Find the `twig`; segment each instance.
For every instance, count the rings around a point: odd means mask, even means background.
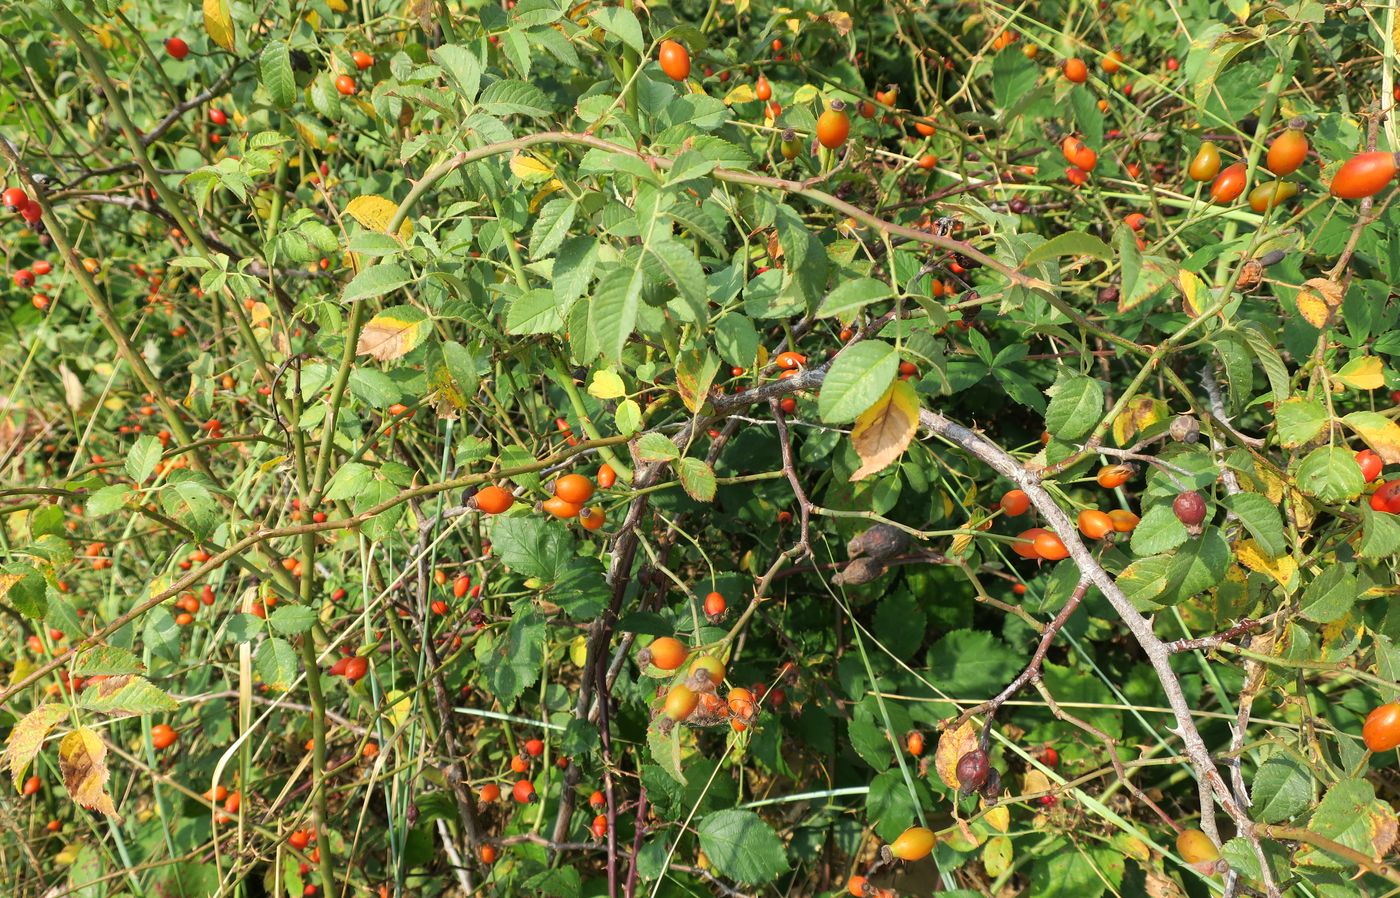
[[[951,724],[940,724],[940,728],[956,730],[973,717],[987,714],[987,719],[983,728],[990,727],[993,718],[1002,705],[1032,681],[1039,681],[1043,662],[1053,641],[1079,606],[1089,586],[1088,579],[1081,579],[1066,601],[1064,606],[1043,632],[1040,640],[1030,660],[1022,672],[997,695],[990,699],[963,711]]]
[[[1249,633],[1262,626],[1262,621],[1247,618],[1242,620],[1227,630],[1214,634],[1193,638],[1183,638],[1165,644],[1168,651],[1173,654],[1191,651],[1213,649],[1226,642],[1232,641],[1242,635]]]

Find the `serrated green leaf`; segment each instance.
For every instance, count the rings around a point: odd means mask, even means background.
[[[827,373],[818,396],[818,411],[823,422],[832,424],[851,422],[882,397],[897,374],[898,366],[898,354],[892,345],[877,340],[859,342],[843,351],[836,357]]]
[[[280,109],[289,109],[295,101],[296,87],[290,60],[290,53],[288,45],[281,41],[272,41],[265,46],[258,60],[259,73],[261,82],[273,104]]]

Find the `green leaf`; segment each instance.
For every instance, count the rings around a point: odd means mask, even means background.
[[[266,685],[277,691],[285,691],[290,687],[298,672],[299,667],[297,651],[286,641],[276,637],[271,637],[261,644],[256,652],[255,661],[256,671]]]
[[[91,516],[99,517],[112,513],[124,507],[128,497],[134,494],[132,490],[127,484],[111,484],[100,489],[89,496],[85,504],[86,513]]]
[[[866,819],[872,822],[877,836],[886,841],[892,841],[915,822],[915,800],[901,770],[891,769],[880,774],[871,780],[866,798]],[[915,795],[927,791],[917,782]]]
[[[1326,446],[1314,450],[1305,457],[1294,472],[1294,479],[1300,490],[1325,502],[1335,503],[1353,499],[1360,494],[1365,485],[1364,476],[1351,450],[1342,447]]]
[[[877,340],[859,342],[837,355],[826,376],[818,397],[818,411],[823,422],[831,424],[850,422],[879,400],[896,376],[899,362],[896,350],[888,344]]]
[[[1296,816],[1304,811],[1310,806],[1313,796],[1313,779],[1308,770],[1292,757],[1279,753],[1265,760],[1259,767],[1251,784],[1250,795],[1253,803],[1250,810],[1251,815],[1255,820],[1265,823],[1279,823]]]
[[[926,615],[912,594],[907,591],[901,591],[895,594],[883,597],[880,601],[874,617],[874,634],[883,646],[897,657],[912,657],[923,641],[927,625]]]
[[[645,48],[641,25],[632,11],[625,7],[600,7],[590,11],[591,18],[605,31],[621,40],[626,45],[640,54]]]
[[[683,785],[687,784],[688,780],[683,769],[680,748],[681,727],[672,727],[668,733],[663,734],[655,727],[648,727],[647,732],[647,741],[652,759],[656,762],[656,766],[675,782]]]
[[[1373,786],[1364,780],[1351,779],[1338,782],[1327,791],[1307,824],[1309,830],[1358,851],[1370,855],[1372,851],[1371,838],[1375,825],[1372,815],[1387,815],[1393,828],[1394,816],[1388,806],[1377,802]]]
[[[1276,404],[1274,411],[1276,430],[1280,444],[1287,448],[1295,448],[1311,441],[1320,434],[1328,419],[1326,408],[1319,401],[1299,398],[1295,398]]]
[[[310,629],[317,619],[317,612],[308,606],[284,604],[278,606],[267,619],[268,625],[275,631],[283,635],[297,635]]]
[[[325,498],[332,501],[342,501],[352,499],[361,494],[373,477],[373,470],[366,465],[356,462],[346,462],[335,472],[328,486]]]
[[[692,248],[678,241],[670,239],[657,239],[647,245],[647,258],[664,275],[663,279],[674,285],[684,305],[681,312],[688,312],[692,322],[702,323],[707,320],[708,304],[707,283],[704,271]]]
[[[1102,384],[1095,379],[1081,375],[1062,375],[1046,393],[1051,397],[1045,416],[1045,423],[1052,436],[1065,441],[1073,441],[1088,435],[1104,418],[1104,394]]]
[[[1366,558],[1378,558],[1393,555],[1400,551],[1400,517],[1387,513],[1373,511],[1368,503],[1361,506],[1362,523],[1362,538],[1357,550],[1359,555]]]
[[[1276,405],[1285,401],[1290,396],[1290,379],[1286,366],[1270,338],[1261,332],[1253,322],[1247,322],[1240,327],[1247,344],[1262,367],[1269,382],[1274,401]]]
[[[555,333],[563,327],[563,320],[560,314],[561,308],[554,293],[545,288],[534,288],[518,295],[512,300],[506,315],[506,332],[515,335],[525,335],[541,333]]]
[[[1168,587],[1161,600],[1167,604],[1176,604],[1193,597],[1218,583],[1223,577],[1233,557],[1229,546],[1218,528],[1208,526],[1201,536],[1190,541],[1170,557],[1167,571]]]
[[[281,41],[272,41],[267,44],[260,55],[258,64],[261,82],[273,104],[280,109],[289,109],[296,99],[296,86],[292,70],[288,45]]]
[[[135,716],[149,713],[174,711],[178,709],[176,701],[166,693],[142,677],[133,675],[120,675],[109,677],[87,687],[79,693],[79,706],[86,709],[117,716]]]
[[[817,313],[817,317],[839,317],[843,320],[850,320],[854,313],[868,304],[888,299],[892,296],[889,284],[866,276],[842,281],[823,301]]]
[[[1286,552],[1286,545],[1282,519],[1277,506],[1264,495],[1257,493],[1242,492],[1222,498],[1222,503],[1226,509],[1235,514],[1264,552],[1272,557],[1278,557]]]
[[[1068,256],[1088,256],[1110,263],[1114,258],[1113,250],[1099,238],[1081,231],[1066,231],[1032,249],[1021,262],[1021,268],[1027,268],[1043,261]]]
[[[715,476],[711,468],[701,459],[685,457],[677,460],[676,467],[680,482],[686,493],[696,501],[709,502],[713,500],[716,490]]]
[[[42,619],[47,611],[46,582],[42,574],[34,568],[26,564],[18,562],[11,562],[0,567],[0,598],[7,601],[24,616],[34,619]]]
[[[643,277],[640,267],[617,267],[604,274],[596,286],[589,307],[589,320],[592,333],[603,356],[612,361],[620,361],[628,339],[634,330],[640,305]]]
[[[582,881],[577,869],[567,866],[545,870],[532,876],[523,883],[524,888],[528,894],[544,896],[548,898],[579,898],[582,892]],[[451,812],[454,816],[456,812],[454,808]]]
[[[774,831],[753,811],[730,809],[709,814],[700,821],[697,828],[702,848],[720,874],[744,883],[759,884],[769,882],[788,869],[788,863],[782,842]]]
[[[717,320],[714,327],[715,346],[722,359],[731,365],[747,369],[754,365],[760,341],[759,335],[751,320],[738,313],[729,313]]]
[[[524,691],[538,682],[547,636],[547,626],[529,601],[514,604],[512,618],[504,634],[493,634],[490,638],[480,639],[475,648],[475,657],[479,664],[492,694],[503,707],[511,707]]]
[[[1349,564],[1333,564],[1325,568],[1322,574],[1307,585],[1300,599],[1300,612],[1306,619],[1319,623],[1327,623],[1340,619],[1350,611],[1358,592],[1358,584]]]
[[[469,104],[475,101],[478,91],[483,70],[483,66],[474,53],[464,47],[452,44],[446,44],[431,51],[430,56],[444,71],[448,76],[449,82],[456,92]]]
[[[671,440],[659,433],[652,432],[643,435],[637,442],[637,453],[640,460],[648,462],[662,462],[669,461],[679,458],[679,450]]]
[[[162,454],[161,444],[156,436],[147,434],[138,438],[128,453],[124,467],[129,477],[137,484],[143,483],[153,474]]]
[[[78,676],[133,674],[144,672],[145,667],[130,650],[114,646],[97,646],[83,651],[74,659],[70,674]]]
[[[1134,554],[1140,556],[1154,555],[1169,551],[1184,543],[1189,537],[1185,525],[1181,523],[1173,511],[1170,503],[1160,502],[1147,509],[1131,536],[1130,545]]]
[[[1171,556],[1165,555],[1158,555],[1136,560],[1121,571],[1116,580],[1117,584],[1137,610],[1144,612],[1151,612],[1159,610],[1164,607],[1161,599],[1168,585]]]
[[[551,112],[551,106],[544,93],[537,87],[524,81],[500,80],[489,85],[482,93],[480,99],[480,106],[489,115],[500,116],[517,114],[540,118],[548,116]]]
[[[567,533],[552,521],[537,517],[511,515],[496,519],[491,536],[493,554],[498,555],[503,563],[522,576],[539,578],[552,582],[571,553]]]
[[[976,630],[955,630],[940,638],[929,651],[929,679],[948,694],[980,693],[986,691],[994,692],[1015,674],[1018,662],[1007,644],[994,634]]]
[[[381,263],[362,270],[347,284],[341,298],[345,302],[352,302],[379,297],[402,287],[413,280],[412,276],[399,265],[391,263]]]
[[[181,629],[166,606],[158,605],[145,615],[145,624],[143,630],[144,645],[154,654],[167,660],[174,661],[182,660],[180,642]]]
[[[531,259],[538,259],[552,254],[563,243],[575,219],[578,203],[572,197],[561,197],[552,200],[543,206],[531,231],[529,255]]]

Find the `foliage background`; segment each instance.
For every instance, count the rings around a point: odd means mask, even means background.
[[[130,5],[41,1],[2,7],[5,171],[43,208],[40,224],[9,216],[0,237],[10,273],[50,262],[37,287],[4,286],[0,458],[4,465],[0,717],[16,787],[37,774],[39,792],[1,797],[0,878],[14,895],[393,894],[833,894],[855,873],[901,894],[1394,894],[1393,758],[1369,756],[1358,737],[1365,712],[1396,695],[1394,567],[1400,524],[1369,504],[1356,450],[1400,462],[1394,403],[1396,215],[1389,198],[1338,203],[1325,190],[1338,165],[1360,149],[1394,148],[1395,8],[1315,3],[888,3],[470,4],[381,0]],[[767,688],[752,727],[656,727],[659,671],[638,666],[638,649],[663,634],[728,657],[729,685]],[[1212,205],[1183,169],[1206,138],[1260,181],[1267,143],[1296,116],[1312,144],[1295,199],[1274,209]],[[620,477],[595,500],[608,517],[598,532],[534,509],[566,468],[593,476],[605,461]],[[995,509],[1019,485],[1071,554],[1056,564],[1018,558],[1010,546],[1027,524]],[[964,796],[939,772],[981,735],[1006,786],[995,802]],[[1143,518],[1131,537],[1081,541],[1071,521],[1082,508],[1127,508]],[[878,849],[915,823],[941,835],[930,860],[890,864]],[[853,136],[835,152],[811,143],[816,117],[836,98],[851,107]],[[1067,183],[1058,144],[1073,133],[1099,152],[1085,186]],[[1224,864],[1191,868],[1174,848],[1183,827],[1223,845]],[[536,737],[544,751],[525,763],[540,802],[511,802],[512,760]],[[1207,527],[1191,535],[1169,509],[1185,488],[1207,497]],[[480,515],[469,495],[490,481],[518,491],[509,514]],[[676,83],[654,61],[665,37],[689,47],[692,77]],[[846,543],[878,522],[898,546],[855,561]],[[1128,459],[1146,473],[1107,492],[1093,481],[1098,467]],[[358,684],[329,672],[349,654],[371,662]],[[1089,82],[1071,84],[1057,66],[1068,56],[1089,62]],[[592,790],[603,791],[604,838],[592,836]],[[972,727],[951,727],[936,765],[940,729],[980,704]],[[729,614],[709,621],[699,603],[716,590]],[[1179,414],[1201,429],[1189,443],[1168,432]],[[791,378],[773,361],[786,349],[806,356]],[[156,725],[176,728],[176,746],[155,748]],[[928,736],[922,758],[903,749],[912,730]],[[756,98],[761,72],[779,109]]]

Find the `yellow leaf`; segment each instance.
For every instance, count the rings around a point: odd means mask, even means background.
[[[35,664],[27,658],[21,657],[15,660],[14,665],[9,678],[8,686],[13,687],[31,674],[35,668]]]
[[[957,789],[961,786],[956,774],[957,763],[963,755],[979,747],[977,729],[971,721],[967,721],[954,730],[945,730],[940,737],[934,756],[934,766],[940,778],[948,788]]]
[[[1342,419],[1373,450],[1388,464],[1400,462],[1400,425],[1378,413],[1372,412],[1355,412]]]
[[[411,697],[399,690],[389,690],[384,697],[384,702],[387,707],[387,715],[396,728],[401,728],[408,719],[412,706]]]
[[[59,763],[65,786],[73,798],[81,806],[120,820],[111,798],[105,789],[110,773],[105,763],[106,747],[97,733],[87,728],[81,728],[68,733],[59,744]]]
[[[423,313],[409,306],[398,306],[375,315],[362,329],[356,347],[356,354],[367,354],[380,361],[390,361],[401,357],[421,345],[431,332],[433,321]]]
[[[1337,378],[1348,386],[1361,390],[1373,390],[1381,388],[1385,385],[1382,361],[1376,356],[1364,356],[1350,360],[1337,374]]]
[[[593,397],[604,400],[620,398],[626,395],[625,385],[616,372],[610,369],[602,369],[594,372],[587,391]]]
[[[804,84],[795,91],[792,102],[794,106],[808,103],[819,98],[820,94],[818,88],[810,84]]]
[[[521,154],[516,154],[510,159],[509,164],[512,173],[526,183],[540,183],[546,181],[554,175],[554,169],[546,163],[532,156]]]
[[[1029,769],[1024,776],[1022,794],[1039,794],[1051,791],[1051,784],[1047,775],[1038,769]]]
[[[398,210],[398,205],[391,200],[377,195],[363,195],[355,198],[347,206],[345,211],[365,228],[383,233],[388,233],[388,228]],[[398,231],[399,239],[407,239],[412,233],[412,223],[406,218]]]
[[[570,659],[575,666],[581,668],[585,665],[587,658],[587,637],[579,635],[570,643],[569,652]]]
[[[531,199],[529,205],[529,211],[533,214],[538,212],[544,201],[554,193],[562,189],[563,185],[561,181],[555,177],[546,182],[541,188]]]
[[[211,39],[218,45],[229,52],[234,52],[234,28],[227,0],[203,0],[203,12],[205,29]]]
[[[754,102],[757,98],[753,86],[747,83],[743,83],[733,87],[723,99],[724,105],[732,105],[736,103],[745,103]]]
[[[1183,297],[1184,309],[1192,318],[1198,317],[1202,310],[1202,300],[1208,297],[1199,278],[1193,273],[1184,269],[1179,272],[1178,281]]]
[[[1270,556],[1253,540],[1243,540],[1235,546],[1235,556],[1240,563],[1251,570],[1268,575],[1287,588],[1297,576],[1298,566],[1296,560],[1290,555],[1284,555],[1277,558]]]
[[[334,12],[341,13],[347,12],[349,8],[345,0],[327,0],[328,7]]]
[[[8,738],[4,756],[17,791],[21,789],[25,771],[38,753],[51,728],[66,717],[68,711],[62,704],[41,704],[23,717],[13,728]]]
[[[861,466],[850,476],[850,481],[857,481],[886,468],[902,454],[911,441],[917,429],[919,403],[913,387],[906,381],[896,380],[876,403],[858,416],[851,434],[852,444],[862,461]]]
[[[983,819],[986,823],[996,830],[1003,833],[1008,831],[1010,821],[1008,808],[1003,805],[988,810],[984,815]]]
[[[1326,278],[1312,278],[1305,282],[1297,294],[1296,301],[1300,313],[1309,324],[1318,329],[1325,328],[1342,302],[1342,292],[1340,286]]]

